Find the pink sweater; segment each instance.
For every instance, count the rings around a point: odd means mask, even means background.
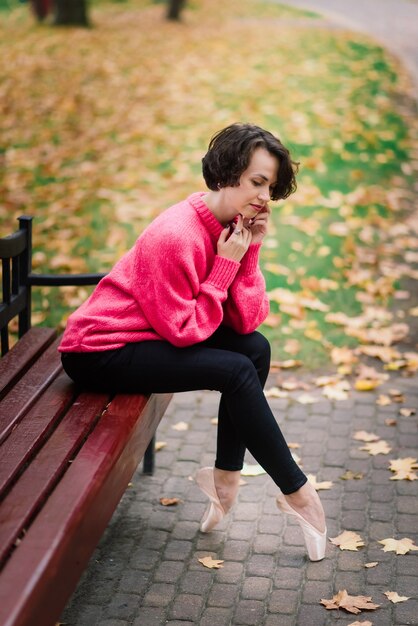
[[[257,261],[261,244],[252,244],[240,263],[217,255],[217,241],[223,228],[202,200],[203,192],[198,192],[163,212],[146,228],[133,247],[116,264],[107,276],[102,279],[88,299],[69,317],[59,350],[63,352],[87,352],[122,348],[126,343],[148,340],[165,340],[180,348],[206,340],[223,323],[242,335],[254,331],[266,318],[269,306],[265,290],[265,282]]]

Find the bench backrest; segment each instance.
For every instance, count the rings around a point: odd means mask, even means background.
[[[2,357],[9,349],[9,323],[18,315],[18,335],[20,339],[31,327],[31,286],[77,286],[97,284],[105,274],[96,273],[78,274],[32,274],[32,216],[22,216],[18,218],[19,228],[16,232],[8,236],[0,238],[0,256],[2,267],[2,291],[0,305],[0,319],[1,353]]]

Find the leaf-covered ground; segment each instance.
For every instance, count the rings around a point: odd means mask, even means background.
[[[34,23],[26,5],[0,12],[0,108],[3,164],[0,181],[0,223],[2,236],[13,230],[16,217],[25,212],[34,216],[35,270],[45,272],[106,271],[129,248],[146,224],[168,206],[204,185],[199,165],[211,135],[233,121],[252,121],[279,135],[301,164],[298,193],[274,207],[271,232],[263,248],[263,266],[272,303],[272,315],[263,329],[272,341],[275,359],[294,358],[311,367],[328,362],[334,346],[356,347],[357,343],[390,345],[405,334],[408,318],[396,319],[387,307],[400,296],[407,315],[417,316],[407,293],[399,292],[399,280],[406,276],[416,287],[418,252],[418,224],[403,217],[413,200],[411,186],[417,161],[415,114],[407,99],[408,79],[382,49],[364,37],[340,30],[327,30],[317,15],[297,12],[266,0],[190,1],[181,25],[164,21],[164,5],[145,0],[121,2],[94,2],[91,11],[93,29],[60,29]],[[35,295],[35,322],[64,326],[67,314],[87,296],[87,289],[41,289]]]

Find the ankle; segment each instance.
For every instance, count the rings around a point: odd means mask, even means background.
[[[219,469],[215,467],[214,470],[214,481],[219,500],[225,512],[229,510],[233,504],[236,498],[239,486],[240,476],[240,471],[228,471]]]

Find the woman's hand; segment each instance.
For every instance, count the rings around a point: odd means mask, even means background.
[[[257,214],[255,218],[249,222],[249,226],[251,230],[252,237],[251,243],[260,243],[264,238],[267,233],[268,222],[271,210],[267,205],[266,209]]]
[[[242,216],[240,215],[234,230],[230,237],[230,227],[223,229],[223,230],[218,240],[217,249],[217,254],[222,257],[232,260],[240,262],[247,251],[249,247],[253,237],[252,233],[249,229],[244,227],[244,221]]]

